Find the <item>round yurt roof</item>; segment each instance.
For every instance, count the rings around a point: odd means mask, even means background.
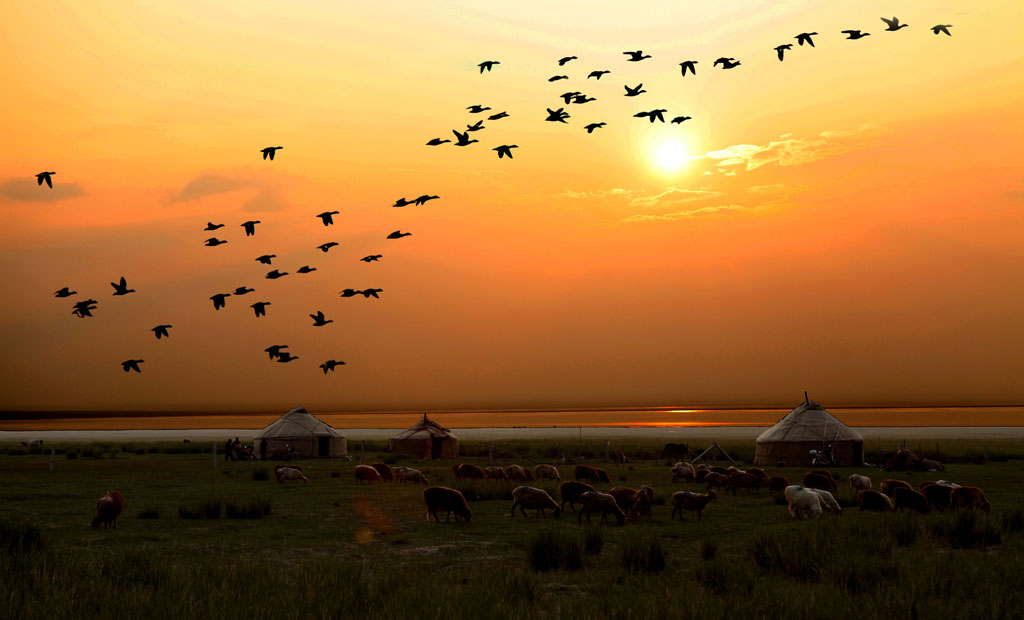
[[[431,420],[424,414],[422,419],[415,425],[400,432],[391,438],[394,440],[417,439],[425,439],[429,437],[455,437],[455,435],[448,429]]]
[[[757,444],[779,442],[816,442],[863,441],[863,437],[830,413],[817,402],[807,400],[783,417],[774,425],[762,433],[756,440]]]
[[[304,407],[298,407],[287,412],[277,420],[266,427],[257,435],[257,439],[292,438],[306,438],[310,436],[322,436],[343,437],[335,429],[311,414]]]

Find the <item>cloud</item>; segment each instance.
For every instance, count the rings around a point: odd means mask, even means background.
[[[877,131],[877,126],[867,124],[855,130],[825,130],[814,136],[802,138],[793,138],[791,134],[783,134],[782,139],[770,142],[766,145],[741,144],[710,151],[693,159],[712,159],[717,167],[743,167],[748,171],[772,164],[780,166],[795,166],[819,160],[829,156],[849,151],[856,147],[856,138]],[[726,173],[731,175],[735,173],[735,168]]]
[[[169,200],[168,204],[189,201],[217,194],[253,186],[253,181],[239,177],[231,177],[219,174],[206,173],[189,181],[178,193]]]
[[[748,188],[748,192],[759,194],[769,194],[782,192],[786,190],[786,186],[782,184],[770,184],[772,185],[752,186]]]
[[[651,196],[642,196],[634,198],[630,201],[631,206],[646,207],[650,207],[664,205],[670,205],[705,200],[721,196],[722,192],[714,191],[706,189],[682,189],[671,187],[659,194]]]
[[[679,211],[665,214],[639,214],[627,217],[620,221],[627,223],[650,222],[665,221],[674,221],[698,217],[744,212],[748,212],[760,209],[762,207],[749,207],[733,204],[708,207],[704,207],[696,209]]]
[[[242,205],[242,210],[249,212],[260,212],[281,211],[287,209],[287,204],[272,190],[264,189]]]
[[[0,185],[0,195],[10,201],[50,202],[87,195],[78,183],[61,183],[56,174],[53,179],[55,186],[51,189],[45,185],[39,186],[35,178],[25,178],[21,177],[11,178]]]

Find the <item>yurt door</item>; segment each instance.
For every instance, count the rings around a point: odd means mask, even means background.
[[[322,436],[318,438],[318,446],[317,455],[320,457],[330,457],[330,437],[326,436]]]
[[[432,437],[432,442],[431,459],[438,459],[442,458],[442,448],[443,438],[437,437]]]

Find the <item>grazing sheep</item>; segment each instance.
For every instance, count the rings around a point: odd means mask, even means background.
[[[533,472],[537,480],[549,479],[557,481],[561,480],[559,473],[556,467],[548,464],[538,464],[533,467]]]
[[[789,486],[789,482],[786,477],[778,475],[773,475],[768,477],[766,485],[772,494],[779,493],[783,493],[786,487]]]
[[[299,470],[297,471],[302,471],[301,466],[297,465],[289,465],[279,464],[274,467],[275,476],[280,469],[289,468]]]
[[[302,481],[304,483],[308,483],[308,478],[304,476],[302,472],[295,468],[285,467],[277,470],[276,472],[276,479],[277,483]],[[375,474],[376,472],[370,468]],[[358,472],[357,474],[357,481],[358,479]]]
[[[580,494],[581,509],[578,513],[578,522],[581,523],[583,514],[586,513],[589,524],[591,512],[598,511],[602,513],[602,522],[607,521],[607,515],[611,514],[615,516],[617,521],[620,526],[624,524],[625,516],[612,495],[593,491]]]
[[[766,481],[768,477],[767,473],[763,469],[755,467],[750,468],[746,469],[746,473],[754,475],[759,477]]]
[[[678,462],[672,467],[671,471],[673,475],[672,482],[674,483],[680,481],[696,481],[696,472],[691,463]]]
[[[647,485],[642,485],[638,491],[632,507],[633,516],[638,519],[646,515],[649,521],[653,518],[651,508],[654,503],[655,494],[653,488]]]
[[[520,481],[527,481],[527,470],[521,466],[516,464],[514,464],[507,466],[505,472],[507,480]]]
[[[460,463],[452,467],[453,472],[457,480],[470,479],[485,479],[486,475],[485,471],[479,467],[475,465],[467,463]]]
[[[500,467],[496,466],[490,466],[485,469],[486,480],[508,480],[504,469]]]
[[[906,488],[913,491],[913,487],[907,482],[900,480],[887,479],[881,481],[879,489],[882,493],[893,499],[893,490],[898,487]]]
[[[837,486],[835,481],[830,474],[817,471],[812,471],[805,474],[802,481],[804,487],[825,490],[834,494],[837,490]]]
[[[576,481],[564,481],[559,486],[559,493],[561,500],[560,509],[564,511],[564,507],[567,501],[574,513],[576,511],[574,504],[580,501],[580,497],[583,493],[595,491],[594,487],[588,484]]]
[[[545,490],[533,487],[525,486],[518,486],[512,492],[514,500],[511,510],[511,517],[514,517],[516,507],[518,506],[523,515],[526,516],[526,508],[536,510],[536,517],[546,516],[545,510],[552,509],[554,518],[558,518],[561,512],[559,505],[555,502]]]
[[[600,468],[584,465],[576,465],[574,472],[576,481],[587,480],[593,483],[601,482],[610,483],[610,479],[606,471]]]
[[[102,524],[105,529],[116,528],[116,519],[120,516],[123,511],[124,505],[124,499],[122,494],[115,490],[108,490],[98,499],[97,504],[96,513],[91,523],[91,529],[98,529]]]
[[[893,496],[895,509],[902,509],[907,508],[923,514],[930,511],[927,499],[924,495],[914,490],[902,487],[896,487],[893,491]]]
[[[388,482],[393,482],[395,479],[395,471],[388,465],[382,462],[378,462],[371,465],[378,473],[380,476],[381,480]]]
[[[612,451],[610,457],[613,462],[621,464],[625,464],[629,461],[627,457],[621,450],[617,449]]]
[[[754,474],[746,473],[740,473],[730,476],[728,480],[726,492],[732,491],[735,496],[737,488],[746,488],[749,496],[752,489],[756,492],[765,484],[766,480]]]
[[[822,469],[815,469],[817,470],[812,470],[808,473],[823,475],[831,479],[832,481],[837,483],[841,480],[841,476],[830,471]]]
[[[635,503],[638,491],[629,487],[615,486],[607,492],[614,497],[617,505],[625,511],[628,511],[630,517],[635,517],[631,509]]]
[[[355,477],[357,484],[360,482],[365,482],[369,484],[382,481],[382,477],[378,470],[371,466],[365,465],[357,465],[355,469]]]
[[[820,502],[823,510],[834,515],[841,515],[843,510],[830,492],[818,489],[810,489],[814,492],[819,495]]]
[[[892,499],[888,496],[880,492],[868,490],[864,491],[858,491],[857,500],[860,511],[876,511],[885,512],[892,511],[894,507]]]
[[[728,485],[729,480],[729,476],[721,473],[711,472],[704,477],[704,482],[707,486],[707,488],[711,488],[716,487],[720,490]]]
[[[456,523],[461,516],[466,523],[471,521],[471,512],[464,497],[460,491],[445,487],[429,487],[423,490],[422,496],[427,509],[427,521],[432,517],[439,523],[437,512],[442,511],[446,512],[446,523],[450,521],[451,514],[455,513]]]
[[[784,494],[787,501],[789,514],[793,519],[799,515],[803,518],[811,518],[821,516],[823,510],[821,504],[821,496],[812,489],[807,488],[797,485],[790,485],[784,490]]]
[[[951,508],[976,508],[988,513],[990,510],[990,505],[985,495],[981,489],[976,487],[962,486],[953,489],[951,493]]]
[[[711,471],[709,467],[705,464],[699,464],[695,469],[695,482],[699,483],[703,483],[706,477]]]
[[[868,476],[857,474],[851,474],[849,478],[849,484],[850,488],[856,491],[865,490],[871,490],[872,486],[872,480]]]
[[[932,482],[925,482],[920,486],[920,491],[926,499],[929,507],[935,510],[946,510],[951,508],[951,497],[954,487],[949,486]]]
[[[672,497],[673,509],[670,518],[674,518],[678,512],[681,522],[683,519],[683,510],[697,511],[698,521],[702,521],[702,512],[710,502],[717,498],[717,493],[713,490],[709,489],[705,494],[700,494],[687,491],[683,491],[675,492]]]
[[[429,480],[425,476],[422,471],[414,469],[402,467],[397,469],[396,474],[398,483],[412,483],[429,484]]]
[[[923,468],[927,471],[946,471],[944,465],[940,462],[936,460],[930,459],[922,459],[921,464]]]

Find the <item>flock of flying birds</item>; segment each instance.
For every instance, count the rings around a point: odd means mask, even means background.
[[[215,311],[225,307],[227,297],[245,295],[256,291],[246,286],[239,286],[229,293],[216,293],[210,297]],[[484,129],[483,120],[467,125],[464,132],[453,130],[456,140],[454,146],[467,146],[480,141],[468,138],[470,133]],[[289,345],[273,345],[264,349],[271,359],[281,363],[291,362],[300,358],[286,350]],[[72,314],[82,318],[91,317],[99,302],[91,298],[74,303]],[[570,91],[560,95],[566,105],[588,103],[597,100],[578,91]],[[338,293],[343,298],[358,296],[379,298],[380,288],[358,290],[347,288]],[[440,196],[424,194],[414,199],[399,198],[392,206],[424,205]],[[632,116],[665,123],[667,108],[637,112]],[[547,108],[547,121],[566,123],[570,115],[561,107],[556,109]],[[118,282],[111,282],[114,297],[134,293],[122,276]],[[741,62],[732,57],[720,57],[711,64],[727,70],[741,66]],[[322,327],[332,323],[320,309],[310,316],[313,327]],[[798,45],[814,47],[814,37],[818,32],[805,32],[795,36]],[[170,337],[171,324],[159,324],[151,329],[158,340]],[[895,18],[881,18],[890,33],[909,26]],[[141,372],[139,365],[144,359],[128,359],[121,363],[124,372]],[[513,158],[511,150],[519,146],[504,144],[493,148],[499,158]],[[54,170],[35,174],[39,186],[45,183],[52,190]],[[639,62],[652,57],[639,50],[623,52],[629,62]],[[682,77],[689,73],[696,75],[696,59],[679,62]],[[624,84],[625,97],[635,97],[647,92],[642,83],[632,87]],[[346,362],[330,359],[318,365],[325,375]],[[257,318],[266,316],[268,301],[259,301],[250,305]],[[333,216],[340,211],[327,211],[316,215],[326,227],[334,224]],[[254,236],[256,226],[261,220],[249,220],[241,224],[247,237]],[[274,161],[276,152],[285,147],[274,146],[261,149],[263,159]],[[860,30],[842,30],[850,41],[871,35]],[[478,64],[480,74],[491,71],[500,61],[488,60]],[[933,33],[951,36],[949,23],[930,27]],[[275,268],[264,275],[266,279],[275,280],[290,274]],[[785,44],[774,47],[780,62],[794,44]],[[65,286],[53,294],[58,298],[66,298],[78,294]],[[264,254],[254,259],[261,264],[271,265],[276,254]],[[203,244],[209,247],[215,247],[229,242],[211,236]],[[492,109],[478,104],[466,108],[472,114],[479,114]],[[593,70],[586,77],[599,80],[611,70]],[[330,241],[315,247],[325,253],[340,244]],[[398,230],[387,235],[386,239],[399,239],[412,234]],[[427,142],[428,147],[453,142],[448,139],[434,138]],[[583,126],[589,134],[605,125],[605,121]],[[368,263],[379,261],[382,254],[362,256],[361,261]],[[567,55],[556,62],[561,67],[579,58]],[[504,111],[487,116],[488,121],[506,118],[509,114]],[[203,231],[212,232],[225,226],[208,222]],[[675,116],[669,122],[679,124],[693,118],[689,116]],[[317,270],[305,265],[295,270],[299,274],[307,274]],[[549,77],[548,82],[570,79],[565,74]]]

